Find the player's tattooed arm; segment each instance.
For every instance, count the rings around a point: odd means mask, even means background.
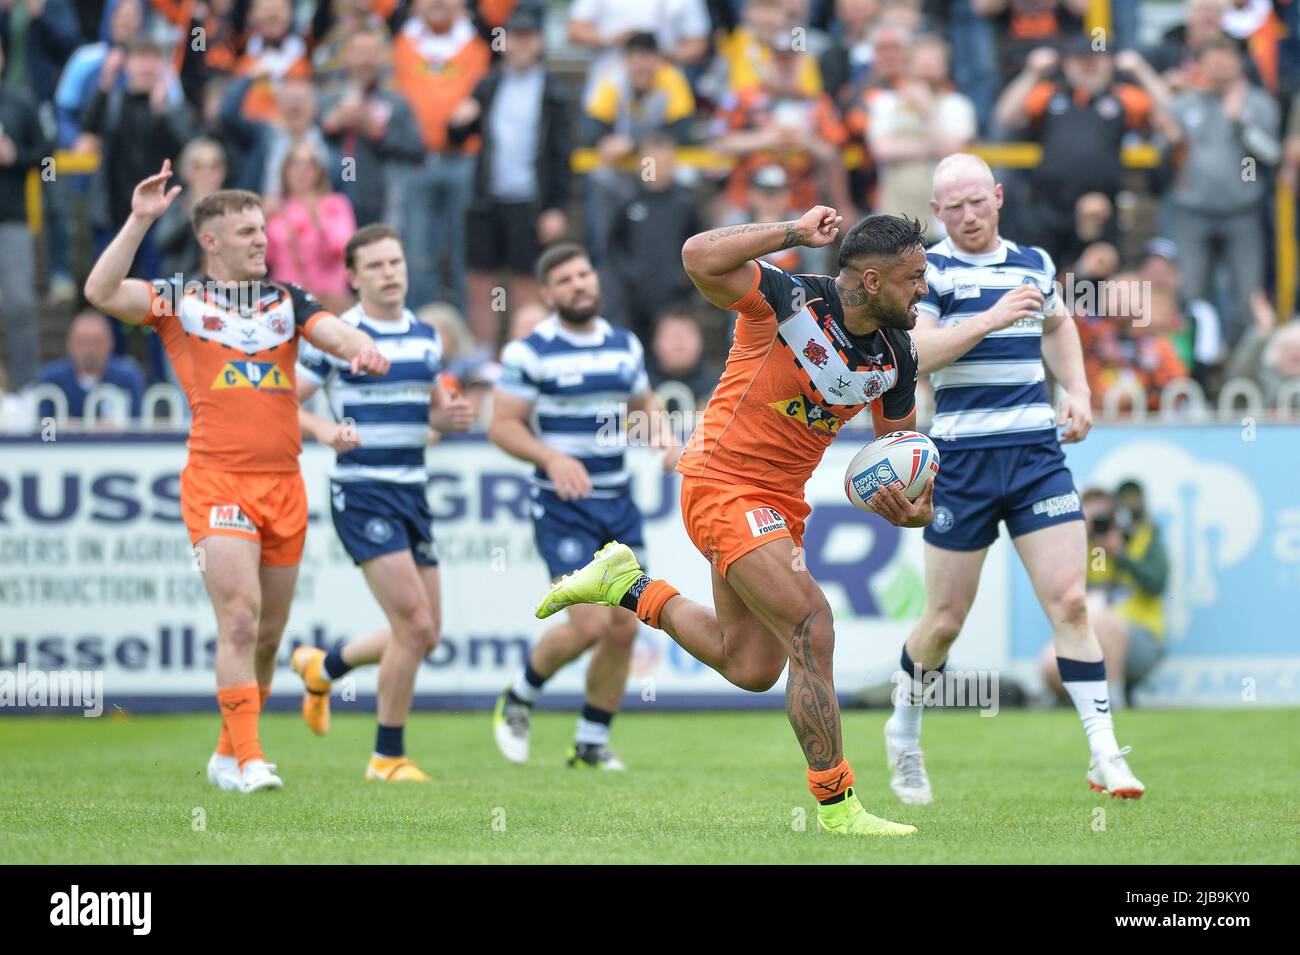
[[[789,720],[811,769],[815,771],[824,771],[836,765],[842,758],[840,715],[830,673],[823,673],[815,658],[812,639],[814,622],[821,609],[813,611],[794,628],[791,637],[790,660],[786,691],[786,707]]]
[[[799,245],[816,248],[829,244],[838,234],[841,218],[831,207],[815,206],[798,219],[792,221],[731,226],[700,233],[687,240],[682,249],[683,267],[693,282],[710,301],[722,308],[729,308],[749,292],[755,281],[753,261],[769,254]]]

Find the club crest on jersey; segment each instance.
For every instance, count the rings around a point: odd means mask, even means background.
[[[810,338],[804,348],[802,353],[804,357],[816,365],[820,368],[824,368],[829,360],[829,354],[826,348],[814,340]]]
[[[289,378],[275,362],[231,361],[226,362],[211,386],[214,390],[236,388],[250,388],[263,391],[292,391],[292,384]]]
[[[868,379],[864,387],[864,401],[869,403],[879,397],[883,390],[882,378],[878,375],[872,375]]]
[[[813,430],[833,435],[839,430],[843,421],[802,394],[791,398],[770,403],[769,407],[790,418],[797,420]]]
[[[289,330],[289,324],[288,320],[280,316],[274,316],[268,322],[268,326],[272,332],[278,335],[285,335]]]
[[[221,316],[213,314],[209,314],[202,317],[202,324],[205,331],[219,332],[225,328],[225,321]]]
[[[239,506],[234,504],[226,505],[213,505],[210,510],[210,525],[211,529],[236,530],[255,534],[256,528],[252,521],[244,514]]]
[[[745,515],[753,536],[758,537],[787,527],[784,517],[777,511],[769,507],[759,507],[746,512]]]

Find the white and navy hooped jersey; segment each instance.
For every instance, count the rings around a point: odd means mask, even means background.
[[[533,429],[543,443],[583,462],[593,484],[592,497],[616,497],[626,492],[631,481],[623,459],[626,446],[625,418],[627,401],[650,390],[641,344],[631,332],[613,327],[601,317],[596,319],[592,331],[581,333],[563,327],[559,319],[553,315],[541,323],[527,338],[508,344],[501,355],[503,368],[498,387],[533,404]],[[535,486],[554,491],[554,486],[539,468],[533,478]]]
[[[406,310],[400,322],[383,322],[367,317],[358,305],[340,315],[340,319],[361,329],[373,338],[380,353],[392,363],[385,376],[351,374],[349,363],[324,353],[304,342],[300,349],[298,374],[324,388],[335,421],[351,420],[355,425],[360,447],[338,455],[330,476],[337,481],[371,481],[408,484],[423,483],[428,479],[424,459],[428,436],[431,393],[441,371],[443,349],[438,332]]]
[[[930,374],[937,401],[930,436],[950,448],[970,448],[1021,445],[1056,440],[1056,419],[1046,387],[1041,348],[1043,321],[1041,315],[993,332],[951,364]],[[992,307],[1006,293],[1022,284],[1034,284],[1045,296],[1044,313],[1055,308],[1055,266],[1042,248],[1021,246],[1001,238],[995,251],[978,255],[957,250],[948,238],[927,249],[927,294],[917,305],[918,310],[937,319],[941,327],[952,327]]]

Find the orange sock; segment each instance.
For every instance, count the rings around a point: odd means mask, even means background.
[[[261,703],[259,688],[255,682],[217,689],[217,696],[224,722],[240,767],[252,759],[264,759],[258,735],[258,726]]]
[[[230,733],[223,716],[216,752],[218,756],[236,756],[234,745],[231,739]],[[271,691],[270,686],[259,687],[260,702],[264,705]]]
[[[668,600],[679,595],[679,591],[665,580],[653,579],[645,588],[638,599],[636,613],[639,618],[650,627],[660,629],[660,614]]]
[[[818,771],[808,768],[807,773],[808,789],[815,799],[821,802],[839,795],[849,789],[854,784],[854,774],[846,759],[842,759],[837,765],[827,770]]]

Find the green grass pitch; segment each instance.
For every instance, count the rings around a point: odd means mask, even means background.
[[[360,778],[373,740],[372,717],[337,713],[328,739],[314,738],[294,714],[264,717],[262,741],[287,783],[283,792],[246,796],[214,790],[203,772],[215,738],[216,716],[0,719],[0,863],[531,863],[761,863],[1297,863],[1300,854],[1295,796],[1300,768],[1300,710],[1261,709],[1227,711],[1120,712],[1119,741],[1134,748],[1130,761],[1150,791],[1140,803],[1111,799],[1086,789],[1087,748],[1073,711],[1005,711],[991,719],[969,712],[927,713],[924,744],[937,802],[929,807],[902,807],[888,790],[881,737],[884,711],[854,711],[845,714],[845,737],[863,801],[870,811],[919,826],[919,835],[903,840],[837,840],[818,832],[798,750],[783,713],[630,713],[615,721],[615,748],[632,769],[624,774],[568,770],[563,763],[575,716],[542,712],[535,721],[532,765],[512,767],[496,754],[488,714],[418,713],[407,730],[409,753],[436,779],[432,785],[369,783]]]

